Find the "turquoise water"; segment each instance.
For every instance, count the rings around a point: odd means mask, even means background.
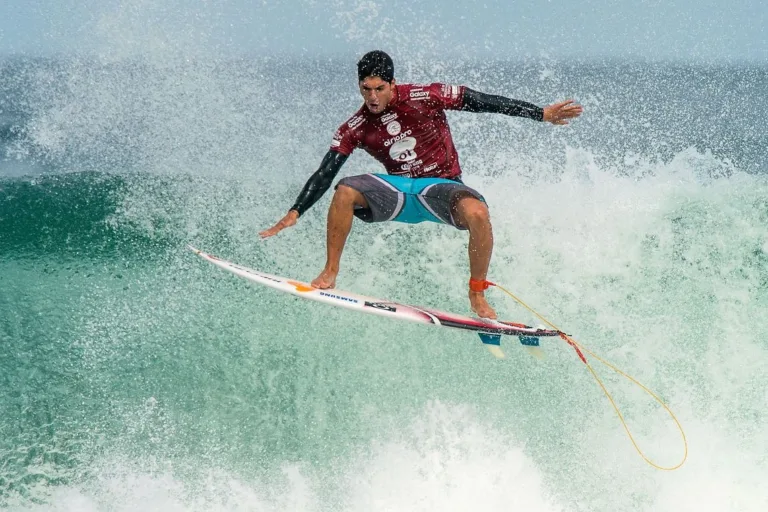
[[[647,64],[613,69],[597,64],[577,69],[532,63],[517,67],[516,96],[536,100],[574,95],[588,107],[584,119],[564,130],[494,116],[450,115],[468,184],[482,192],[491,206],[496,242],[490,278],[512,290],[564,329],[657,392],[674,409],[689,439],[689,460],[673,474],[652,469],[635,453],[611,407],[571,349],[558,340],[545,342],[546,360],[536,361],[515,343],[506,343],[507,360],[497,362],[472,335],[354,314],[249,285],[200,260],[186,249],[187,244],[267,272],[309,280],[323,267],[326,196],[296,227],[262,243],[256,234],[283,215],[328,146],[333,130],[358,104],[354,88],[329,64],[306,61],[300,69],[278,63],[108,64],[78,60],[5,62],[0,76],[16,101],[4,100],[0,203],[0,506],[12,510],[467,510],[594,511],[765,510],[768,442],[765,407],[768,396],[768,180],[758,149],[766,134],[764,121],[741,110],[764,86],[765,69],[692,69],[697,81],[677,82],[678,68]],[[466,235],[442,225],[354,225],[337,285],[342,289],[466,313]],[[675,425],[652,400],[626,382],[600,369],[643,449],[660,465],[675,465],[684,453]],[[504,73],[478,74],[479,63],[444,68],[446,80],[467,76],[477,86],[502,92]],[[329,89],[314,90],[298,108],[290,77],[312,72],[328,77]],[[704,89],[726,114],[718,133],[709,116],[684,104]],[[538,323],[529,313],[493,290],[490,300],[505,319]],[[642,113],[625,120],[616,107],[644,87],[650,97]],[[378,170],[368,157],[354,156],[342,174]],[[677,123],[682,108],[690,122]]]

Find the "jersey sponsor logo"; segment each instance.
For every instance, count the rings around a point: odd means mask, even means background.
[[[400,123],[396,121],[392,121],[387,125],[386,129],[389,134],[390,135],[395,136],[401,133],[401,127]]]
[[[423,160],[417,160],[417,161],[409,163],[404,164],[400,167],[402,170],[410,172],[410,171],[414,171],[423,164]]]
[[[373,302],[365,301],[365,306],[371,307],[377,309],[383,310],[391,312],[395,312],[397,311],[396,307],[392,306],[388,304],[377,302]]]
[[[354,117],[348,121],[347,126],[351,129],[353,129],[357,127],[361,124],[362,124],[364,120],[364,116],[356,116]]]
[[[435,163],[424,168],[423,172],[426,173],[434,170],[437,169],[438,165],[439,164]]]
[[[395,112],[388,114],[382,116],[380,120],[382,124],[386,124],[398,118],[398,114]]]
[[[397,162],[405,163],[415,161],[418,155],[414,150],[417,140],[412,137],[406,137],[394,143],[389,150],[390,157]],[[410,132],[410,130],[401,134],[404,135]]]
[[[430,93],[429,91],[419,90],[412,90],[409,95],[410,98],[416,100],[421,100],[429,98]]]
[[[399,134],[396,136],[389,139],[384,142],[384,147],[388,147],[406,137],[412,134],[412,130],[408,130]]]
[[[356,304],[360,302],[359,301],[355,299],[350,298],[337,295],[321,291],[319,295],[342,301]]]
[[[442,86],[442,95],[446,97],[450,97],[452,99],[457,99],[459,95],[459,86],[453,85],[446,85],[448,84]]]

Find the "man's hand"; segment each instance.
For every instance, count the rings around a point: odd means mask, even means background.
[[[292,226],[296,224],[299,217],[299,213],[295,210],[290,210],[281,220],[272,227],[259,233],[262,239],[270,237],[277,234],[284,229]]]
[[[575,104],[573,100],[569,100],[544,107],[543,121],[558,125],[568,125],[568,120],[580,116],[583,111],[583,107],[581,105]]]

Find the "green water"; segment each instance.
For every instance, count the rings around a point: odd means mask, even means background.
[[[506,343],[507,360],[495,361],[473,336],[351,313],[249,285],[201,261],[185,248],[187,242],[254,268],[310,280],[323,264],[323,206],[290,231],[263,243],[256,236],[269,205],[252,206],[259,182],[199,177],[75,173],[48,177],[3,179],[0,191],[0,505],[15,510],[459,510],[469,508],[523,510],[683,510],[702,505],[702,509],[757,510],[768,502],[759,481],[767,474],[765,421],[768,314],[768,187],[762,178],[738,175],[701,185],[681,169],[666,169],[644,182],[598,174],[597,184],[567,180],[539,187],[509,206],[507,193],[525,185],[504,177],[485,193],[493,206],[497,244],[491,275],[582,341],[667,399],[688,433],[690,460],[675,474],[654,471],[637,456],[605,398],[571,350],[559,342],[545,343],[546,360],[538,362],[513,343]],[[465,313],[465,234],[435,225],[354,225],[338,286],[361,292]],[[683,455],[674,425],[648,397],[609,373],[601,371],[647,455],[662,465],[675,465]],[[494,293],[493,302],[506,319],[534,322],[522,308]],[[541,197],[559,196],[559,206],[534,208]]]

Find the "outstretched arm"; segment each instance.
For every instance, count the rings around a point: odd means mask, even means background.
[[[461,110],[472,112],[500,113],[506,115],[523,117],[560,125],[568,124],[568,119],[578,117],[583,111],[583,107],[570,100],[542,108],[527,102],[507,98],[502,96],[492,95],[473,90],[465,87],[463,106]]]
[[[511,116],[519,116],[541,121],[543,120],[543,109],[533,104],[496,95],[486,94],[466,87],[464,94],[464,103],[461,109],[464,111],[486,113],[499,113]]]
[[[261,238],[266,238],[274,235],[286,228],[295,225],[299,217],[315,203],[330,187],[333,180],[348,157],[336,151],[329,150],[323,159],[317,171],[308,180],[299,195],[296,201],[287,214],[276,224],[272,227],[260,233]]]

